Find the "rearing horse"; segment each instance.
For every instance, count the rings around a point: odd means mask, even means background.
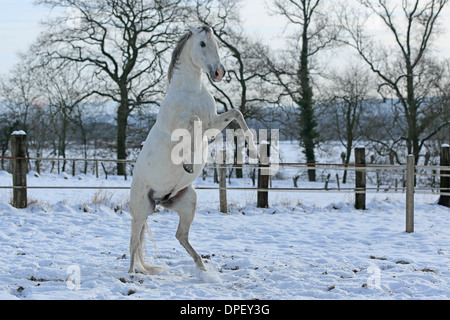
[[[172,157],[173,149],[178,143],[172,139],[173,132],[178,129],[185,129],[194,138],[194,123],[201,123],[202,132],[213,130],[217,134],[225,128],[232,120],[236,120],[248,138],[250,154],[256,157],[256,146],[253,140],[253,136],[239,110],[233,109],[218,116],[215,102],[202,80],[202,71],[206,72],[210,79],[215,82],[221,82],[225,74],[225,69],[219,58],[217,41],[210,27],[205,26],[200,28],[189,27],[189,31],[182,36],[173,52],[168,74],[169,82],[168,92],[160,107],[156,122],[149,134],[139,155],[134,169],[130,197],[130,213],[132,217],[130,248],[130,274],[135,272],[135,264],[140,272],[147,274],[155,274],[165,269],[147,265],[144,261],[145,232],[148,228],[147,219],[154,211],[157,204],[177,212],[179,216],[179,223],[176,236],[180,243],[192,257],[199,268],[204,271],[206,270],[201,258],[188,241],[190,227],[195,215],[197,196],[192,184],[202,171],[206,161],[205,157],[193,164],[188,161],[173,161]],[[198,139],[193,139],[195,149],[207,150],[208,140],[203,136]]]

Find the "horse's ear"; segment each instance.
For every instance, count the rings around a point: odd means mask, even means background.
[[[188,26],[189,31],[190,30],[192,34],[200,32],[199,31],[197,28],[192,26]]]

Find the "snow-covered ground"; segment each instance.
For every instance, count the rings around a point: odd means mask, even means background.
[[[256,209],[256,192],[228,191],[229,214],[219,213],[218,190],[198,190],[198,209],[190,233],[191,244],[203,257],[208,272],[200,272],[174,236],[178,222],[177,214],[163,209],[148,218],[158,249],[157,251],[148,237],[147,248],[150,263],[166,267],[167,272],[157,275],[128,274],[129,257],[128,250],[131,217],[128,213],[128,190],[81,190],[29,189],[29,208],[18,210],[9,205],[12,193],[10,189],[0,189],[0,298],[5,299],[328,299],[450,299],[450,209],[436,205],[438,195],[434,194],[415,195],[415,233],[405,233],[405,194],[368,193],[367,210],[361,211],[353,209],[353,195],[349,193],[269,193],[270,209]],[[75,176],[44,174],[38,176],[31,172],[28,176],[28,184],[32,186],[129,186],[130,182],[118,177],[96,178],[90,175]],[[11,175],[1,170],[0,185],[11,185]],[[274,187],[292,183],[290,179],[283,181],[273,180]],[[198,180],[197,185],[214,185],[208,177],[206,181]],[[233,180],[232,185],[251,184],[250,179],[239,183]],[[303,182],[302,186],[323,186]]]

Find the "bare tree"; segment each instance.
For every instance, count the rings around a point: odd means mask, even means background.
[[[18,62],[12,69],[9,74],[2,78],[0,85],[0,95],[3,101],[5,109],[10,113],[10,117],[14,119],[17,123],[15,127],[30,134],[29,130],[30,129],[29,117],[33,107],[40,104],[42,99],[41,95],[38,89],[36,78],[36,74],[33,69],[33,65],[32,60],[29,55],[21,54],[20,53]]]
[[[52,8],[62,8],[77,13],[75,17],[66,15],[47,22],[47,30],[40,40],[49,49],[46,58],[75,62],[84,73],[88,73],[98,86],[90,93],[109,98],[117,103],[117,159],[126,159],[127,155],[126,146],[128,117],[133,110],[147,103],[156,103],[162,92],[165,84],[163,65],[163,56],[177,36],[177,20],[180,19],[181,0],[112,0],[98,1],[76,0],[37,0],[38,4],[46,5]],[[125,174],[125,165],[119,162],[117,167],[119,176]]]
[[[347,31],[346,43],[355,49],[370,68],[378,77],[380,84],[377,90],[385,97],[395,97],[398,101],[394,104],[396,125],[404,129],[400,135],[392,139],[406,142],[407,152],[414,155],[417,163],[424,143],[450,124],[448,121],[440,120],[443,106],[436,101],[436,85],[442,73],[442,66],[431,58],[430,49],[438,29],[439,18],[443,8],[447,5],[448,0],[410,1],[358,0],[361,6],[366,9],[382,23],[388,31],[392,45],[387,44],[389,40],[384,39],[383,43],[376,43],[363,27],[366,20],[361,19],[361,13],[353,14],[347,12],[342,15],[342,24]]]
[[[7,76],[3,78],[0,87],[0,95],[3,101],[4,112],[8,115],[8,130],[24,130],[28,136],[28,148],[27,153],[35,152],[37,157],[42,155],[43,151],[53,146],[52,153],[65,158],[68,139],[68,135],[73,131],[80,128],[74,113],[82,112],[82,101],[90,95],[91,83],[81,78],[80,72],[73,63],[58,64],[54,61],[49,61],[44,65],[40,65],[41,61],[36,58],[39,52],[36,46],[32,44],[26,53],[19,54],[18,62]],[[63,163],[63,172],[66,167]]]
[[[350,163],[352,151],[356,143],[363,137],[360,128],[361,124],[360,121],[365,107],[370,107],[371,104],[370,95],[372,84],[371,74],[364,69],[357,65],[353,64],[342,71],[334,71],[331,76],[331,83],[328,88],[329,92],[327,92],[328,97],[325,103],[326,107],[326,111],[332,113],[335,121],[332,126],[335,130],[335,135],[346,149],[343,155],[343,161],[345,165]],[[347,170],[344,170],[343,183],[346,183]]]
[[[38,88],[44,103],[47,114],[50,121],[50,126],[48,130],[54,138],[56,155],[65,159],[69,134],[73,131],[80,129],[83,131],[80,120],[78,116],[83,111],[83,103],[90,94],[92,87],[92,83],[87,79],[83,79],[80,71],[74,63],[65,63],[62,65],[57,65],[55,61],[51,61],[44,66],[39,66],[34,69]],[[66,161],[63,161],[62,171],[65,171]]]
[[[226,110],[236,108],[240,110],[246,118],[263,118],[259,115],[266,114],[267,107],[275,102],[278,96],[274,94],[274,85],[265,80],[271,72],[265,63],[265,58],[269,49],[259,41],[251,38],[245,34],[239,11],[240,0],[228,0],[219,2],[212,0],[197,0],[194,12],[194,18],[201,23],[211,26],[214,33],[225,55],[222,60],[228,72],[224,82],[220,87],[210,80],[211,86],[215,89],[213,93],[216,100]],[[238,164],[236,171],[236,178],[242,178],[242,170]],[[243,148],[238,148],[236,139],[235,153]]]
[[[311,77],[311,58],[323,49],[331,45],[336,38],[339,30],[331,22],[327,15],[320,13],[322,0],[273,0],[273,11],[278,14],[286,18],[288,22],[298,28],[298,32],[287,40],[292,48],[284,58],[280,66],[272,65],[279,83],[285,92],[299,108],[299,116],[298,120],[300,145],[304,147],[304,151],[307,163],[313,164],[316,162],[314,149],[317,145],[319,135],[316,129],[317,123],[314,108],[313,87]],[[309,181],[315,181],[316,177],[315,170],[311,168],[308,172]]]
[[[0,104],[0,147],[1,153],[0,170],[5,170],[5,163],[7,163],[3,157],[5,157],[7,152],[9,149],[9,145],[11,133],[17,128],[17,119],[12,118],[10,110],[8,110],[4,104]],[[0,92],[0,97],[2,95]]]
[[[225,56],[223,59],[227,69],[227,77],[225,80],[225,86],[217,87],[212,81],[211,84],[216,90],[215,95],[216,100],[223,106],[225,110],[237,108],[247,117],[251,118],[257,115],[256,106],[272,104],[276,102],[277,96],[269,92],[268,85],[274,90],[274,86],[264,80],[271,72],[265,61],[269,48],[257,40],[251,38],[245,34],[242,21],[239,12],[239,7],[241,0],[228,0],[219,2],[212,0],[197,0],[195,8],[195,19],[202,23],[211,26],[220,46],[224,48]]]
[[[9,147],[10,134],[15,130],[23,130],[28,134],[27,155],[33,147],[38,153],[45,145],[45,136],[40,132],[41,126],[47,119],[43,116],[43,111],[42,107],[43,103],[42,95],[39,89],[38,78],[34,67],[32,55],[22,54],[18,54],[18,61],[13,67],[11,71],[0,80],[0,95],[2,120],[0,141],[2,155],[4,157]],[[2,168],[4,168],[4,162],[2,158]]]

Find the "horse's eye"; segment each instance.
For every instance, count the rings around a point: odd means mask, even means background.
[[[205,47],[206,46],[205,42],[201,41],[200,45],[201,47]]]

